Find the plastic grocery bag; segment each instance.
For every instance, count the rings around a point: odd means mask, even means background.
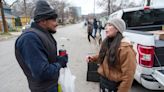
[[[75,78],[77,78],[73,75],[72,74],[69,68],[67,66],[66,68],[62,68],[60,71],[59,82],[58,82],[60,86],[61,84],[61,88],[62,92],[76,92],[74,91],[75,89]]]

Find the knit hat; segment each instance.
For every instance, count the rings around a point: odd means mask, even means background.
[[[107,23],[114,25],[118,30],[120,33],[124,33],[122,32],[126,30],[126,25],[123,19],[119,18],[111,18],[113,19],[109,19]]]
[[[56,19],[57,17],[57,13],[56,15],[55,9],[54,9],[48,4],[49,3],[43,0],[39,0],[36,4],[36,7],[34,13],[34,20],[35,22],[39,22],[41,20],[52,19]]]

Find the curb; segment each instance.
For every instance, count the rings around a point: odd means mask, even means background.
[[[12,38],[17,37],[16,35],[10,35],[12,36],[8,36],[0,37],[0,41],[5,41]]]

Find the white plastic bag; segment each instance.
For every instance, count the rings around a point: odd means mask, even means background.
[[[74,91],[75,89],[75,78],[77,78],[73,75],[72,74],[69,68],[67,67],[65,68],[63,68],[60,70],[59,83],[61,86],[62,92],[76,92]]]

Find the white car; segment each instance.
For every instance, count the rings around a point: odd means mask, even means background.
[[[118,18],[122,18],[126,23],[127,27],[127,31],[126,31],[122,34],[131,41],[133,45],[134,50],[137,52],[137,57],[136,55],[137,63],[136,61],[137,66],[135,75],[134,77],[136,81],[146,88],[152,90],[163,90],[164,92],[164,37],[162,39],[158,38],[163,35],[164,36],[164,32],[164,31],[158,31],[160,30],[164,30],[164,29],[161,28],[164,28],[164,7],[139,7],[135,8],[123,9],[115,12],[108,17],[110,18],[108,19],[117,17]]]

